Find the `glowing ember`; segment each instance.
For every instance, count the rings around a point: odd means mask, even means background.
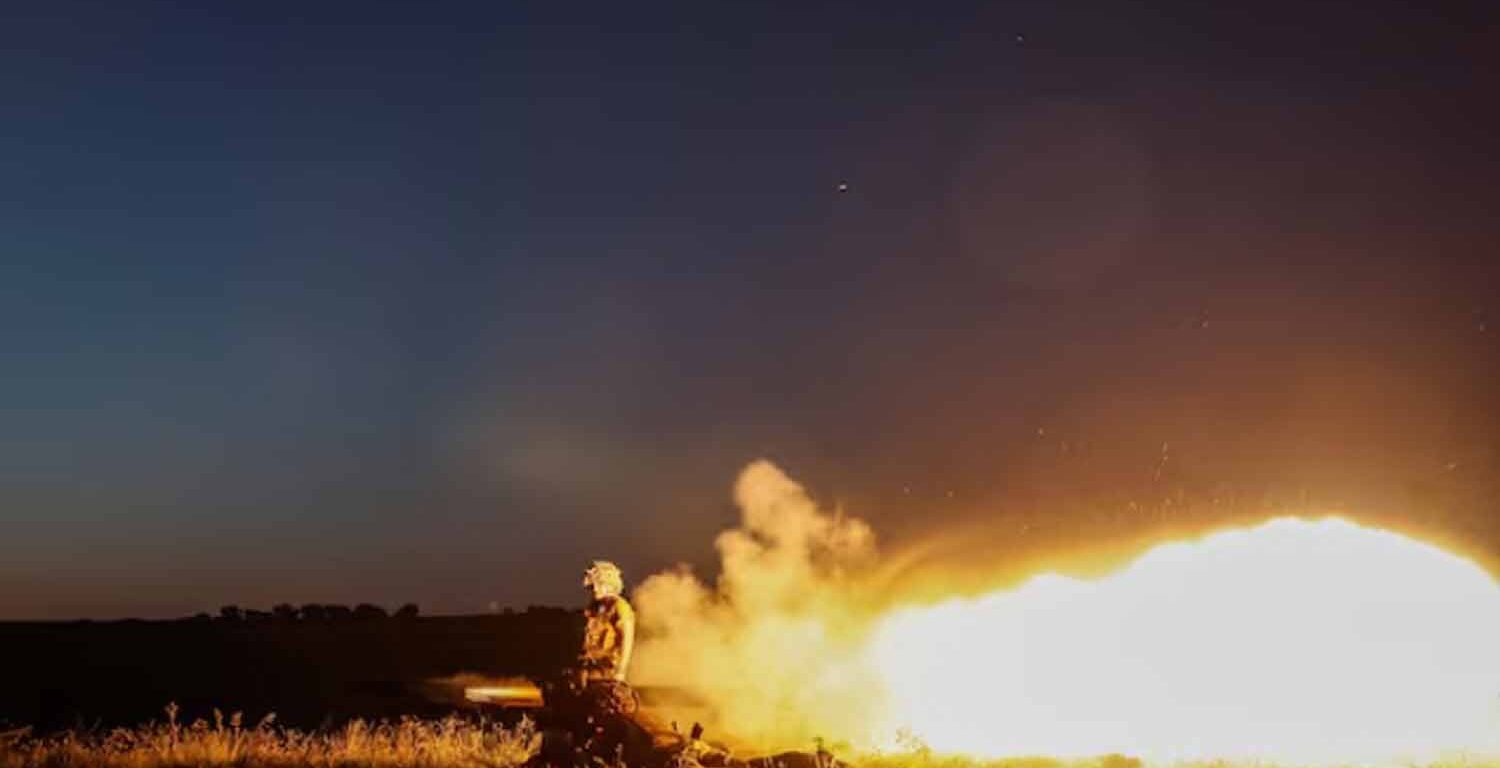
[[[1264,759],[1290,763],[1339,763],[1434,759],[1451,750],[1500,755],[1500,586],[1476,565],[1430,545],[1336,519],[1313,521],[1282,519],[1258,527],[1155,548],[1124,570],[1096,582],[1044,575],[1013,591],[894,612],[880,620],[867,652],[886,689],[890,730],[903,726],[936,751],[994,756],[1021,755],[1081,756],[1118,752],[1158,761],[1198,758]]]

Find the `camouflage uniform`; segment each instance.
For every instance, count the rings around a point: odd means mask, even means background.
[[[639,708],[638,698],[625,679],[633,650],[635,622],[634,610],[620,593],[623,586],[619,568],[605,561],[596,561],[585,575],[584,585],[592,589],[593,598],[584,612],[586,621],[576,674],[549,698],[554,713],[571,736],[567,740],[578,753],[609,761],[623,756],[633,765],[651,764],[650,737],[634,720]]]
[[[594,600],[585,611],[586,623],[580,666],[584,694],[601,714],[630,716],[636,712],[637,705],[635,694],[625,682],[625,675],[633,643],[634,611],[623,597],[616,595]]]
[[[623,681],[633,643],[634,611],[623,597],[616,595],[594,600],[585,611],[586,625],[580,664],[587,681],[602,680]]]

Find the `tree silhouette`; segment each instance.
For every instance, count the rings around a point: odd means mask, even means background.
[[[355,608],[353,612],[353,619],[364,621],[382,620],[387,618],[387,612],[382,607],[368,603],[360,603]]]

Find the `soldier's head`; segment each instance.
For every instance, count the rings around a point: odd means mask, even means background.
[[[606,597],[618,596],[623,591],[623,579],[620,569],[613,562],[598,560],[593,562],[589,569],[584,573],[583,586],[590,589],[594,599],[602,599]]]

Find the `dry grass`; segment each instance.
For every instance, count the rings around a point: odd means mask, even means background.
[[[276,726],[271,716],[252,727],[243,727],[238,712],[225,719],[216,709],[213,721],[196,720],[186,725],[178,723],[176,706],[166,708],[167,720],[135,728],[96,733],[67,732],[41,739],[24,731],[0,732],[0,768],[171,768],[233,766],[241,768],[444,768],[469,767],[516,768],[538,753],[542,737],[529,719],[510,729],[494,723],[451,717],[440,720],[403,719],[394,723],[356,721],[330,732],[306,732]],[[989,760],[938,755],[914,742],[899,752],[844,756],[860,768],[1143,768],[1141,761],[1118,754],[1083,760],[1064,760],[1044,757]],[[1500,759],[1458,758],[1410,768],[1500,768]],[[1170,768],[1277,768],[1268,764],[1221,761],[1182,764]]]
[[[226,719],[217,709],[212,723],[201,719],[185,725],[178,722],[176,706],[168,706],[166,722],[96,734],[68,732],[40,739],[23,732],[0,736],[0,768],[170,768],[178,766],[235,766],[239,768],[447,768],[461,766],[513,768],[527,761],[540,748],[540,735],[529,720],[511,729],[489,722],[473,722],[454,717],[433,721],[406,718],[394,723],[355,721],[336,731],[311,733],[276,726],[271,716],[252,727],[243,727],[238,712]]]

